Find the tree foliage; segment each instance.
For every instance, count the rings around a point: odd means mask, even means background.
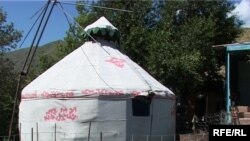
[[[13,104],[14,103],[14,99],[16,84],[16,75],[13,70],[14,69],[13,64],[10,60],[4,58],[3,56],[5,52],[15,48],[16,47],[16,43],[20,40],[21,36],[21,34],[18,30],[14,29],[14,27],[13,23],[6,24],[6,15],[0,7],[0,89],[0,119],[1,123],[0,130],[0,136],[6,136],[8,133],[9,125],[11,117]]]
[[[8,60],[2,57],[0,57],[0,80],[0,114],[1,125],[0,128],[0,135],[2,136],[6,136],[8,133],[9,125],[11,117],[13,104],[14,102],[15,89],[16,83],[16,76],[14,72],[13,71],[13,64]],[[17,122],[17,119],[16,120]]]
[[[121,49],[131,58],[154,76],[165,85],[171,88],[176,95],[198,94],[205,90],[216,81],[222,80],[217,73],[221,64],[217,58],[215,53],[211,46],[217,44],[232,43],[239,34],[241,23],[235,15],[228,16],[234,8],[233,4],[226,0],[218,1],[156,1],[127,1],[123,0],[117,1],[101,1],[92,4],[108,7],[131,10],[131,13],[97,8],[93,7],[86,7],[78,5],[77,9],[80,15],[76,19],[83,28],[87,25],[98,19],[99,17],[104,16],[114,25],[118,28],[121,33],[120,44]],[[61,51],[66,54],[70,52],[80,45],[85,41],[82,35],[83,30],[76,26],[72,25],[65,38],[67,44],[61,47]]]
[[[12,23],[6,24],[6,14],[0,7],[0,40],[1,38],[0,43],[0,54],[4,53],[5,52],[11,50],[9,49],[14,49],[16,47],[16,43],[20,40],[21,36],[21,35],[20,31],[15,30],[14,28],[14,24]]]
[[[170,2],[165,2],[161,3],[162,10],[158,13],[161,15],[162,19],[158,25],[154,29],[151,40],[153,44],[150,49],[151,58],[146,62],[149,62],[148,67],[150,68],[150,72],[164,83],[172,87],[176,94],[194,94],[201,93],[207,90],[207,86],[212,84],[212,83],[221,79],[216,72],[219,70],[220,65],[217,59],[214,51],[211,47],[212,45],[219,44],[232,43],[240,32],[240,28],[241,22],[233,15],[229,18],[228,13],[234,9],[233,4],[227,1],[175,1]]]

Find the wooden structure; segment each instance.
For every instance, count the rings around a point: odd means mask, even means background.
[[[231,71],[230,73],[231,55],[234,53],[242,52],[246,52],[250,51],[250,42],[245,42],[247,43],[240,43],[230,44],[218,45],[212,46],[217,49],[222,50],[226,53],[226,65],[225,72],[226,70],[225,84],[226,102],[226,110],[228,115],[227,118],[227,122],[228,124],[232,123],[231,114],[231,92],[230,77]]]

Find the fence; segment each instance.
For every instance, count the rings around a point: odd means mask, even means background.
[[[180,134],[178,135],[176,140],[181,141],[208,141],[209,124],[210,125],[221,125],[228,124],[227,121],[228,115],[229,114],[224,111],[221,111],[223,112],[211,114],[204,116],[200,118],[194,116],[192,122],[192,131],[188,133],[184,134]]]
[[[175,135],[172,134],[171,136],[171,134],[167,135],[150,135],[152,136],[148,135],[136,135],[132,134],[131,139],[130,141],[168,141],[170,140],[175,141],[176,139],[175,140]]]
[[[198,118],[194,116],[192,123],[193,121],[193,131],[196,132],[208,132],[209,128],[209,125],[217,125],[228,124],[227,121],[227,117],[228,117],[226,112],[219,112],[221,113],[216,113],[207,115],[202,117],[203,118]]]
[[[43,141],[45,140],[40,137],[46,135],[46,141],[58,141],[56,140],[65,141],[73,141],[71,140],[78,141],[110,141],[110,138],[107,138],[106,135],[111,133],[112,135],[112,132],[100,132],[98,137],[96,133],[95,136],[86,136],[86,134],[80,133],[69,133],[63,132],[59,133],[57,132],[55,137],[55,133],[47,132],[41,132],[37,133],[35,131],[32,135],[32,133],[28,133],[22,134],[22,137],[23,141],[28,140],[35,141],[39,141],[39,140]],[[175,141],[175,135],[144,135],[132,134],[130,138],[127,140],[132,141],[169,141],[170,138],[172,140],[170,141]],[[10,141],[19,141],[19,135],[13,135],[12,137],[11,135]],[[8,136],[0,136],[0,141],[8,141]],[[112,139],[112,141],[114,141],[118,140],[117,137],[116,139]],[[60,138],[57,137],[60,136]],[[73,137],[74,139],[71,138]]]
[[[208,139],[208,135],[209,125],[215,125],[226,124],[227,114],[226,112],[219,112],[221,113],[216,113],[204,116],[200,118],[194,116],[192,123],[192,132],[191,132],[187,134],[181,134],[177,136],[175,134],[155,135],[145,135],[131,134],[131,136],[127,138],[130,141],[167,141],[170,139],[173,141],[177,140],[182,141],[207,141]],[[48,140],[45,141],[68,141],[72,140],[73,137],[75,141],[108,141],[113,140],[111,141],[116,141],[118,135],[114,133],[106,131],[97,133],[91,132],[91,134],[90,135],[90,130],[89,128],[89,132],[81,133],[73,133],[59,132],[55,130],[54,132],[38,132],[34,131],[31,128],[30,133],[23,133],[22,136],[23,141],[27,140],[36,141],[43,141],[42,136],[46,136]],[[15,135],[11,136],[11,141],[18,141],[19,137],[19,135]],[[0,136],[0,141],[7,141],[7,136]],[[112,139],[111,139],[110,136],[116,137]],[[56,130],[56,126],[55,124],[55,128]]]
[[[13,135],[10,137],[10,141],[19,141],[19,135]],[[0,141],[8,141],[8,136],[0,136]]]

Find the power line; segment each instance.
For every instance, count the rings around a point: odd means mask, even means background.
[[[30,19],[34,19],[32,18],[37,15],[43,8],[43,11],[46,5],[45,5],[42,7],[33,14]]]
[[[59,7],[66,16],[66,17],[70,17],[76,24],[78,26],[92,39],[96,42],[99,42],[97,41],[87,32],[86,32],[82,26],[69,14],[63,9],[62,5],[59,6],[61,7]],[[148,81],[144,78],[142,74],[138,71],[132,63],[130,64],[130,60],[128,60],[129,62],[127,62],[128,65],[131,69],[135,71],[135,73],[139,74],[140,78],[141,76],[142,81],[144,81],[148,86],[151,92],[152,90],[152,88]],[[112,89],[113,89],[106,81],[101,78],[101,77],[97,72],[94,66],[91,62],[86,54],[82,48],[81,46],[82,51],[88,60],[91,65],[92,66],[99,77],[106,85]],[[68,3],[56,2],[60,4],[62,3],[63,4],[74,4],[72,3]],[[102,48],[104,51],[110,55],[109,51],[108,53],[104,48]],[[134,12],[132,11],[131,11],[129,12]],[[76,5],[75,3],[74,5]]]
[[[134,11],[129,10],[114,8],[107,7],[95,5],[85,4],[74,3],[64,2],[59,2],[63,4],[74,5],[78,5],[91,7],[103,9],[111,10],[123,12],[132,12]]]
[[[13,107],[12,112],[11,120],[9,130],[8,141],[10,141],[10,139],[12,131],[13,124],[15,112],[15,110],[17,103],[18,95],[20,88],[20,86],[22,78],[23,75],[28,73],[29,67],[31,64],[33,58],[36,51],[36,49],[42,36],[42,35],[47,23],[52,11],[55,4],[54,2],[52,6],[52,7],[48,16],[47,17],[46,21],[41,32],[40,33],[39,38],[36,45],[35,49],[32,53],[33,53],[32,55],[26,71],[24,71],[30,56],[31,55],[31,51],[33,47],[33,45],[36,39],[38,33],[43,22],[45,16],[47,12],[49,5],[51,1],[49,0],[48,1],[44,10],[42,11],[43,15],[40,21],[40,23],[38,27],[37,31],[30,48],[29,52],[27,56],[23,67],[21,72],[20,73],[18,78],[16,90],[15,94],[14,103]],[[39,19],[40,15],[38,18]]]
[[[50,17],[54,7],[56,3],[56,1],[55,1],[52,6],[50,10],[46,20],[44,24],[41,32],[39,36],[38,40],[36,44],[35,49],[32,55],[29,63],[27,68],[26,72],[28,72],[30,67],[35,54],[39,44],[44,31]]]
[[[59,8],[62,12],[73,20],[75,24],[83,30],[83,32],[85,32],[94,42],[99,43],[97,40],[86,31],[84,29],[74,18],[63,9],[63,7],[59,7],[58,5]],[[102,48],[109,56],[111,54],[108,52],[103,48]],[[56,2],[59,3],[61,2]]]
[[[117,91],[113,89],[115,88],[113,88],[100,76],[100,75],[97,71],[93,64],[92,63],[88,56],[85,52],[82,47],[80,47],[82,52],[83,52],[84,56],[85,56],[92,67],[99,78],[110,88],[115,91]],[[66,17],[66,19],[68,15],[82,30],[91,38],[99,45],[100,45],[99,42],[94,39],[89,33],[85,31],[83,27],[75,20],[73,19],[75,18],[71,18],[73,17],[69,15],[64,9],[62,5],[59,6],[61,7],[57,6],[62,10]],[[105,50],[105,49],[101,47],[106,53],[110,55],[110,53]],[[59,4],[61,3],[59,2],[58,2]]]
[[[58,6],[61,11],[66,15],[68,16],[66,17],[70,17],[70,19],[74,21],[74,23],[84,31],[93,41],[97,42],[99,41],[97,41],[88,33],[87,33],[81,25],[69,14],[62,8],[64,7],[60,7]],[[57,2],[60,3],[62,2]]]
[[[66,14],[64,13],[63,13],[70,27],[71,29],[71,24]],[[61,3],[59,3],[59,6],[63,9],[64,9]]]
[[[40,28],[43,22],[43,20],[45,16],[50,3],[50,0],[48,0],[47,4],[44,11],[40,22],[38,26],[38,28],[36,32],[32,42],[27,56],[25,62],[23,66],[22,71],[21,73],[24,74],[28,73],[26,72],[28,71],[25,71],[26,66],[29,60],[31,52],[33,48],[33,46],[37,37],[38,34],[40,30]]]
[[[42,11],[37,18],[27,33],[24,38],[19,47],[20,48],[21,48],[23,44],[26,40],[32,30],[36,24],[37,22],[40,18],[45,9],[45,6],[47,5],[43,6],[43,10]],[[36,15],[35,13],[34,15]],[[40,13],[40,10],[39,11]],[[32,18],[33,18],[33,17],[32,16]]]

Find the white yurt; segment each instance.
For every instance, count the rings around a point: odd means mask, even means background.
[[[19,111],[19,128],[22,141],[119,141],[171,141],[175,140],[175,95],[166,87],[161,84],[128,57],[119,51],[114,41],[119,38],[119,34],[118,29],[111,24],[106,18],[102,17],[100,19],[85,28],[86,35],[91,35],[90,41],[86,42],[35,79],[22,90]]]

